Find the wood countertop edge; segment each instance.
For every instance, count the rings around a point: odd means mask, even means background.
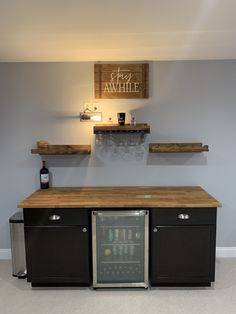
[[[199,186],[121,186],[119,187],[115,186],[113,187],[56,187],[45,190],[37,190],[17,205],[17,208],[118,208],[190,208],[210,208],[221,207],[223,205],[202,188]],[[158,190],[172,193],[169,201],[164,199],[142,198],[134,198],[133,194],[122,203],[119,198],[119,204],[116,204],[117,198],[112,203],[111,199],[104,194],[104,201],[100,199],[100,203],[93,200],[84,201],[79,200],[77,201],[73,200],[72,202],[63,200],[59,194],[60,193],[65,193],[67,198],[71,198],[76,197],[69,194],[78,191],[85,192],[96,191],[101,193],[103,191],[122,191],[125,189],[135,192],[135,190],[140,191],[148,190],[149,189],[158,192]],[[192,197],[190,196],[191,190],[196,193],[201,193],[205,194],[205,198],[202,200],[196,201],[196,195]],[[180,194],[186,192],[186,196],[180,195],[180,197],[174,197],[172,194],[179,190]],[[51,192],[52,194],[51,204],[47,199],[50,195]],[[43,197],[43,201],[38,199]]]
[[[43,205],[22,205],[18,204],[17,208],[33,208],[37,209],[38,208],[46,208],[51,209],[49,208],[60,209],[68,208],[89,209],[96,209],[100,208],[100,209],[104,208],[125,209],[139,208],[141,209],[162,208],[177,208],[188,209],[193,208],[191,209],[198,208],[216,208],[223,207],[216,204],[210,204],[212,205],[207,204],[181,205],[162,205],[164,204],[156,205],[144,205],[142,206],[134,204],[135,205],[125,206],[104,205],[103,206],[99,205],[96,206],[92,205],[91,206],[87,205],[86,206],[80,205],[67,205],[69,204],[55,206]]]

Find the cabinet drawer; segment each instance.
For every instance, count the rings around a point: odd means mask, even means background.
[[[90,209],[76,209],[68,208],[70,209],[62,208],[52,208],[54,209],[46,208],[24,208],[24,225],[27,226],[66,226],[85,225],[89,225]]]
[[[216,224],[216,208],[159,208],[155,209],[151,209],[151,213],[150,217],[151,221],[151,225],[208,225],[212,225]]]

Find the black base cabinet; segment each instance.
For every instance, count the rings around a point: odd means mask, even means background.
[[[153,286],[176,286],[181,285],[192,286],[196,285],[205,286],[209,286],[214,279],[215,273],[215,251],[216,229],[216,208],[203,208],[183,209],[171,208],[160,209],[151,209],[150,245],[150,284]]]
[[[25,233],[27,272],[27,279],[33,286],[60,285],[70,285],[89,286],[91,283],[91,238],[90,215],[89,210],[79,209],[39,209],[24,209]]]
[[[214,281],[215,273],[216,218],[217,208],[152,208],[150,212],[149,277],[151,286],[196,286],[208,286]],[[75,208],[52,209],[44,208],[24,208],[25,241],[26,249],[27,279],[33,286],[66,285],[90,286],[92,281],[92,261],[91,256],[92,252],[91,239],[91,210]]]

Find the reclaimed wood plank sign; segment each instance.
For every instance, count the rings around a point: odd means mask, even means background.
[[[109,99],[134,98],[148,98],[148,83],[149,63],[137,63],[131,64],[125,63],[117,64],[95,64],[94,67],[95,96],[95,98]]]

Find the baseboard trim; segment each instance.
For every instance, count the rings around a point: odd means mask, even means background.
[[[217,247],[216,250],[216,257],[221,258],[236,258],[236,247]],[[9,249],[0,249],[0,260],[10,260],[11,258],[11,250]]]
[[[9,249],[0,249],[0,260],[10,260],[11,258],[11,250]]]
[[[216,257],[229,258],[235,258],[236,256],[236,247],[217,247],[216,250]]]

